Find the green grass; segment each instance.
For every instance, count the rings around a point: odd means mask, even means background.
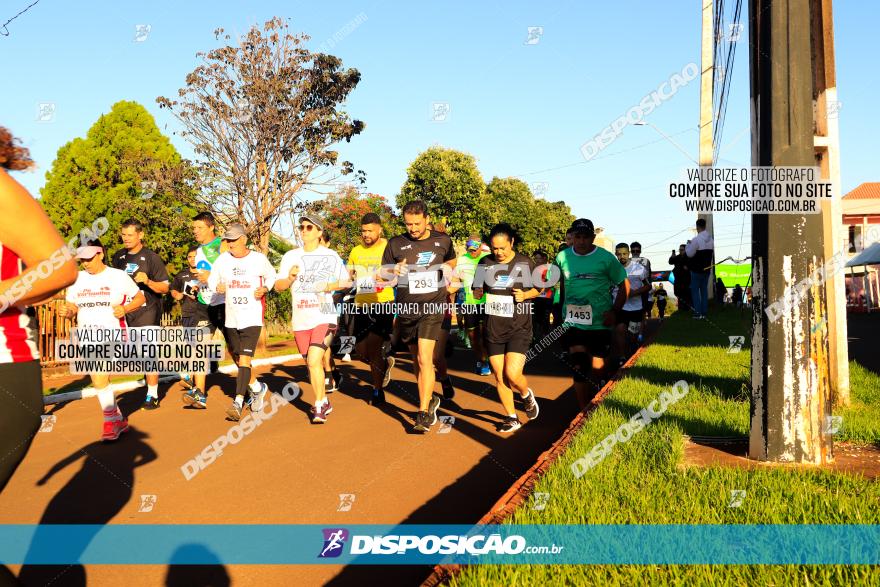
[[[562,456],[538,482],[535,491],[551,493],[546,509],[519,508],[508,522],[523,524],[880,524],[880,485],[859,476],[817,470],[704,468],[680,467],[685,435],[743,436],[748,434],[749,348],[734,354],[727,353],[729,335],[748,335],[749,316],[728,310],[710,315],[711,322],[695,323],[682,315],[670,319],[656,341],[598,409]],[[455,585],[632,585],[880,585],[880,571],[874,566],[611,566],[470,566],[451,582]],[[616,445],[609,456],[577,480],[568,467],[618,426],[681,378],[689,383],[690,392],[650,426],[625,443]],[[844,439],[876,442],[880,379],[856,365],[852,370],[853,406],[840,412],[844,417]],[[733,489],[747,490],[740,508],[727,507]]]

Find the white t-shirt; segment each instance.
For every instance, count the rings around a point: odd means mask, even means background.
[[[630,285],[630,289],[633,290],[643,287],[647,282],[648,278],[648,273],[645,267],[641,264],[632,259],[625,268]],[[642,298],[640,294],[636,296],[630,296],[625,303],[622,310],[629,311],[635,311],[643,309]],[[614,287],[612,293],[612,300],[616,297],[618,288]]]
[[[333,295],[329,292],[317,292],[329,283],[349,280],[349,274],[343,261],[335,251],[323,246],[307,253],[303,248],[292,249],[283,255],[278,272],[280,278],[287,279],[291,269],[295,266],[299,268],[297,279],[291,286],[292,300],[292,327],[294,331],[310,330],[321,324],[337,324],[338,315],[333,305]]]
[[[207,283],[213,292],[221,282],[225,284],[225,324],[226,328],[242,329],[255,326],[262,326],[265,303],[265,296],[259,300],[254,297],[255,290],[260,287],[265,287],[271,290],[276,279],[275,269],[261,252],[249,251],[244,257],[235,257],[228,252],[221,254],[214,262]]]
[[[67,289],[66,300],[78,306],[77,319],[77,328],[84,328],[93,327],[100,328],[126,328],[125,318],[115,318],[112,307],[129,303],[140,291],[138,285],[124,271],[109,267],[105,267],[101,272],[93,275],[84,270],[80,271],[74,284]]]

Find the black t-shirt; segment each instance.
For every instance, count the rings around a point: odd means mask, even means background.
[[[482,284],[486,297],[485,307],[486,339],[493,343],[504,343],[516,336],[532,337],[532,307],[531,300],[517,303],[513,296],[513,289],[519,289],[525,292],[533,288],[532,277],[537,266],[532,259],[516,252],[514,257],[505,264],[495,260],[494,255],[488,255],[479,261],[474,281],[474,288]]]
[[[441,265],[456,258],[452,241],[447,234],[431,231],[428,239],[414,240],[407,233],[389,239],[383,254],[382,264],[387,266],[405,261],[410,272],[399,277],[396,292],[396,302],[404,304],[413,303],[447,303],[447,289],[442,272]],[[390,269],[386,269],[380,277],[384,279],[393,279]]]
[[[123,248],[112,255],[112,266],[127,273],[134,280],[137,272],[144,272],[151,281],[158,282],[169,281],[169,276],[165,265],[159,256],[153,251],[147,247],[143,247],[136,253],[132,254]],[[135,317],[142,312],[149,310],[154,311],[158,317],[161,313],[160,303],[162,295],[155,292],[144,283],[137,283],[138,287],[144,293],[147,306],[129,314]]]
[[[664,304],[667,300],[667,295],[668,295],[665,289],[658,289],[660,290],[655,290],[654,295],[658,302],[658,303],[662,301]]]
[[[181,306],[182,317],[187,318],[195,318],[199,320],[208,320],[208,313],[207,306],[199,302],[196,297],[197,289],[199,285],[199,280],[197,274],[187,268],[176,275],[173,280],[171,286],[172,290],[183,293],[184,297],[180,300]]]

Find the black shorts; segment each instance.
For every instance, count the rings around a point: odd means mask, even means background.
[[[572,326],[566,330],[563,336],[563,343],[566,348],[570,349],[575,346],[582,346],[586,347],[589,353],[594,356],[607,356],[611,341],[611,331],[608,329],[598,329],[586,330]]]
[[[226,338],[225,325],[225,304],[220,304],[216,305],[211,305],[207,306],[208,316],[211,335],[219,328]]]
[[[211,322],[207,315],[200,316],[196,315],[191,316],[182,316],[181,321],[181,326],[188,328],[211,328],[212,326]]]
[[[157,326],[161,325],[161,318],[158,306],[154,307],[143,307],[131,313],[126,316],[126,323],[129,328]]]
[[[615,324],[622,324],[626,325],[632,322],[641,322],[644,317],[644,310],[636,310],[632,311],[626,310],[617,310],[615,313]]]
[[[393,328],[393,316],[391,312],[392,309],[390,301],[385,303],[365,305],[358,308],[362,311],[369,308],[370,313],[365,313],[359,312],[354,315],[354,331],[352,334],[356,337],[356,341],[359,343],[366,339],[371,333],[378,335],[383,341],[390,339]]]
[[[399,339],[403,344],[410,345],[417,344],[417,339],[428,339],[436,341],[439,336],[444,318],[444,314],[427,314],[423,315],[398,315],[396,327],[399,335]]]
[[[469,330],[477,328],[484,323],[485,315],[485,308],[484,304],[468,304],[460,306],[459,307],[458,311],[459,325],[464,327],[464,329]]]
[[[509,353],[517,353],[525,355],[531,346],[531,330],[527,333],[520,333],[512,337],[505,342],[493,342],[487,339],[483,341],[488,356],[503,355]]]
[[[255,326],[242,329],[228,328],[224,329],[226,337],[229,352],[241,356],[246,356],[253,357],[262,330],[262,326]]]
[[[41,368],[38,360],[10,363],[0,363],[0,380],[5,385],[0,391],[0,492],[4,488],[26,453],[41,426],[41,415],[43,411]]]

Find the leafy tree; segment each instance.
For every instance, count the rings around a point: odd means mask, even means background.
[[[407,178],[395,200],[400,210],[410,201],[421,199],[427,203],[431,218],[446,221],[448,232],[453,239],[462,240],[473,232],[482,232],[493,223],[496,213],[490,201],[485,196],[485,185],[473,156],[451,149],[440,147],[432,147],[419,155],[407,169]]]
[[[526,183],[516,178],[502,178],[494,177],[486,187],[486,198],[498,211],[497,217],[499,222],[508,222],[518,233],[521,239],[517,248],[521,253],[531,255],[534,251],[542,249],[552,255],[560,241],[564,239],[565,233],[574,219],[568,206],[563,202],[552,203],[534,197]]]
[[[327,228],[331,233],[331,247],[346,260],[352,248],[361,242],[360,236],[361,220],[364,215],[371,212],[378,214],[382,221],[386,237],[394,236],[396,227],[395,216],[385,197],[370,193],[362,195],[353,186],[347,186],[331,195],[321,205],[321,214],[325,220]]]
[[[73,236],[102,216],[108,218],[109,230],[102,240],[111,253],[121,246],[117,233],[123,220],[135,217],[145,225],[145,244],[156,251],[172,271],[178,271],[185,261],[186,251],[192,240],[190,219],[197,211],[193,169],[178,153],[167,137],[159,131],[153,118],[141,104],[122,100],[114,105],[109,113],[100,117],[89,130],[85,138],[76,138],[61,147],[51,168],[47,173],[47,182],[41,191],[41,204],[62,235]]]
[[[293,211],[300,191],[321,192],[341,175],[354,173],[351,162],[340,162],[333,146],[362,132],[365,123],[350,118],[341,106],[361,79],[357,69],[344,69],[339,58],[327,54],[310,52],[303,46],[309,37],[302,34],[291,35],[284,19],[275,16],[261,27],[254,26],[235,46],[227,45],[197,55],[203,62],[186,76],[186,86],[178,91],[178,99],[156,98],[160,107],[169,109],[183,126],[182,135],[193,144],[198,158],[203,197],[222,218],[243,223],[251,240],[265,253],[268,249],[272,226],[282,216]],[[218,28],[214,36],[229,42],[230,36]]]

